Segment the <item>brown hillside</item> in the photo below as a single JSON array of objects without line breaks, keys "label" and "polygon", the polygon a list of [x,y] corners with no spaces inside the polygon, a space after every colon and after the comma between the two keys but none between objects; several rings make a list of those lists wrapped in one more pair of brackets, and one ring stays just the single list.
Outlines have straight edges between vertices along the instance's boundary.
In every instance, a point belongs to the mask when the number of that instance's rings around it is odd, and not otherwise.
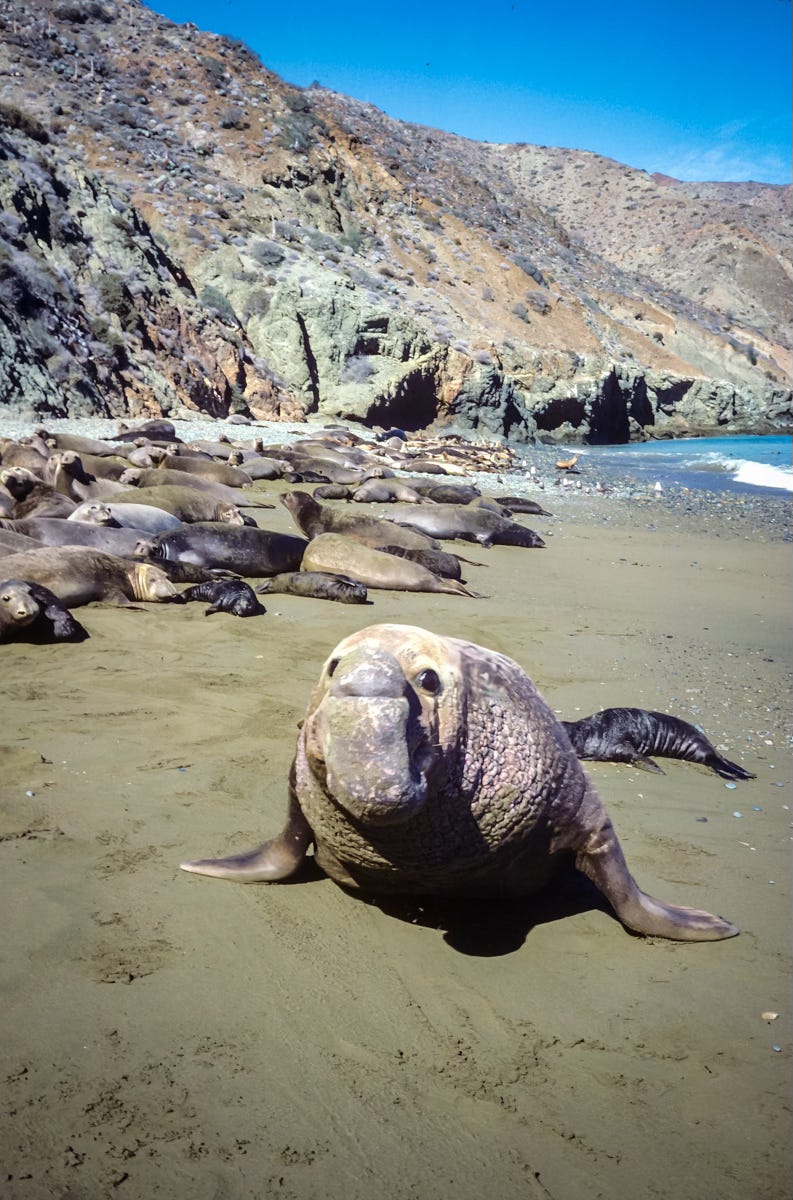
[{"label": "brown hillside", "polygon": [[298,90],[273,75],[243,44],[173,24],[137,3],[89,0],[9,0],[0,19],[0,403],[28,413],[178,414],[184,410],[278,419],[318,413],[414,427],[448,423],[521,440],[534,435],[612,440],[687,432],[790,429],[791,425],[791,239],[785,213],[791,190],[762,184],[688,184],[653,176],[588,153],[542,147],[483,144],[396,121],[367,104],[318,88]]}]

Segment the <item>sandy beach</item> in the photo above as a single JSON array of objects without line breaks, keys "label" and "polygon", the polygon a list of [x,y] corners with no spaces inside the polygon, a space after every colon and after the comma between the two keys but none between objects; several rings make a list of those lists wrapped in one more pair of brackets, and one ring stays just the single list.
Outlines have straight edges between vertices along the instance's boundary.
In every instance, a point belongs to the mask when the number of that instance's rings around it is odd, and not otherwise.
[{"label": "sandy beach", "polygon": [[[262,617],[203,616],[203,605],[148,605],[144,612],[94,605],[77,610],[91,637],[81,645],[0,645],[4,700],[0,760],[2,886],[6,926],[3,972],[3,1195],[10,1200],[129,1197],[445,1200],[673,1197],[677,1200],[780,1200],[790,1194],[791,996],[791,543],[744,508],[734,522],[716,504],[705,514],[606,496],[548,496],[555,516],[521,519],[547,538],[547,550],[453,546],[470,560],[465,577],[482,598],[371,591],[367,607],[272,595]],[[722,914],[740,925],[741,936],[723,943],[684,944],[631,936],[586,888],[559,887],[522,905],[380,905],[357,900],[309,869],[297,883],[247,887],[184,874],[179,860],[248,849],[280,829],[297,726],[322,663],[342,636],[382,620],[409,623],[483,644],[517,659],[564,719],[623,704],[667,711],[702,725],[717,747],[758,776],[736,786],[691,763],[665,762],[663,776],[611,764],[589,764],[639,884],[655,896]],[[279,504],[258,523],[293,533],[289,515]]]}]

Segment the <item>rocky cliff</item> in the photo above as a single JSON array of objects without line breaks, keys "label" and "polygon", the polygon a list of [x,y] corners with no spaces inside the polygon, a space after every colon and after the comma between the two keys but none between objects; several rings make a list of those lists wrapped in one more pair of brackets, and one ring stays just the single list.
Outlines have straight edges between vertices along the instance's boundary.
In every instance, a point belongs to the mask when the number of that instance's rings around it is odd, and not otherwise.
[{"label": "rocky cliff", "polygon": [[411,428],[450,425],[518,441],[537,437],[613,441],[694,433],[791,430],[791,278],[790,189],[760,184],[688,184],[644,173],[588,153],[542,147],[483,144],[393,120],[371,106],[317,87],[298,90],[271,74],[245,45],[172,23],[132,0],[7,0],[0,19],[0,404],[34,415],[178,415],[184,411],[293,420],[312,413]]}]

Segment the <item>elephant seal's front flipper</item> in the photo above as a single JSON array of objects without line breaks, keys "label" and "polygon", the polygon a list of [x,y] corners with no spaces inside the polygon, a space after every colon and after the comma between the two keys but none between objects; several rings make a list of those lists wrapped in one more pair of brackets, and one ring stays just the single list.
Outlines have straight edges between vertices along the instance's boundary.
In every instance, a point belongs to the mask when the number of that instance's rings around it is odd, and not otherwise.
[{"label": "elephant seal's front flipper", "polygon": [[668,904],[641,891],[628,869],[616,832],[594,788],[590,785],[578,816],[579,828],[590,830],[583,845],[577,848],[575,866],[594,883],[609,902],[620,921],[629,929],[644,935],[684,941],[722,940],[739,934],[738,927],[720,917],[701,910]]},{"label": "elephant seal's front flipper", "polygon": [[286,825],[280,834],[247,853],[226,858],[189,861],[180,864],[181,869],[193,873],[201,874],[243,883],[272,882],[287,878],[295,873],[305,858],[306,852],[313,839],[312,832],[302,812],[295,796],[293,785],[290,781],[289,807]]}]

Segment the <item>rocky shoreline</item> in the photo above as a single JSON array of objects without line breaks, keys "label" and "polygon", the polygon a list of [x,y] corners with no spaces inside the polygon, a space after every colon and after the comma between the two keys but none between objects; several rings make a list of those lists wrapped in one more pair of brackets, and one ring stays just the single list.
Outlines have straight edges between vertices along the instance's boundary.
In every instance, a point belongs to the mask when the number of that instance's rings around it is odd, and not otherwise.
[{"label": "rocky shoreline", "polygon": [[[575,455],[575,446],[547,446],[538,442],[517,453],[515,469],[496,475],[478,471],[468,477],[486,494],[496,489],[531,498],[545,497],[542,502],[552,509],[576,510],[584,499],[595,501],[600,519],[613,520],[612,504],[623,501],[638,522],[651,524],[654,513],[666,512],[715,537],[750,536],[770,541],[790,541],[793,537],[793,517],[788,494],[740,493],[669,487],[660,492],[600,463],[596,468],[579,462],[580,472],[571,475],[556,469],[557,460]],[[173,421],[177,436],[183,441],[220,436],[248,445],[259,437],[266,446],[311,437],[327,426],[323,421],[243,423],[203,417],[190,421]],[[69,418],[40,422],[0,414],[0,439],[24,437],[43,424],[55,431],[111,440],[119,429],[119,420],[107,418]],[[360,436],[375,438],[374,433],[353,422],[347,426]]]}]

